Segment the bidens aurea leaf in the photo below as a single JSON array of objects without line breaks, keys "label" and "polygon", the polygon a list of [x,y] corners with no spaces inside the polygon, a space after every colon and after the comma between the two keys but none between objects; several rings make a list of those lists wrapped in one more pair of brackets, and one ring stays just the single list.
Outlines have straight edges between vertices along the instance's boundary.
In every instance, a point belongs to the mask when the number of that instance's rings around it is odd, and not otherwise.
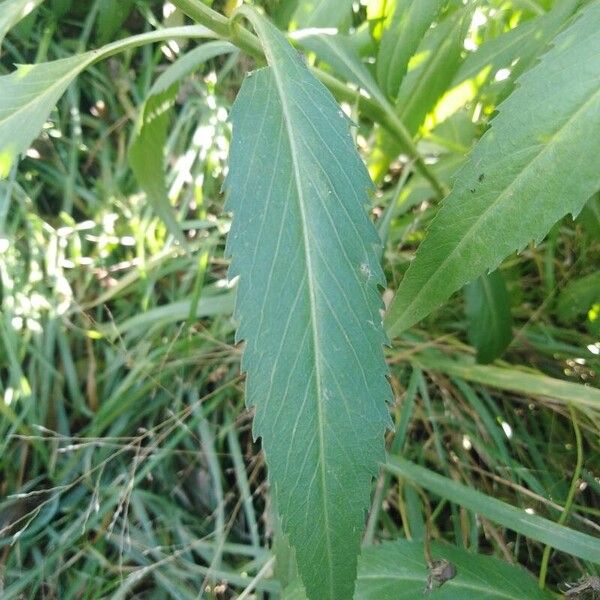
[{"label": "bidens aurea leaf", "polygon": [[600,189],[600,169],[596,148],[600,132],[600,3],[596,0],[586,6],[570,26],[555,38],[551,48],[534,67],[519,79],[517,89],[499,108],[490,128],[476,146],[467,163],[458,173],[453,191],[443,203],[403,280],[386,318],[388,334],[394,335],[409,327],[424,317],[465,284],[484,272],[492,270],[509,254],[522,248],[531,240],[540,241],[556,221],[568,213],[576,215],[594,192]]},{"label": "bidens aurea leaf", "polygon": [[249,9],[239,9],[252,22],[262,42],[269,66],[247,76],[231,113],[233,135],[226,188],[228,209],[234,213],[226,248],[232,259],[229,277],[240,276],[235,313],[239,326],[236,339],[247,341],[241,367],[246,373],[246,403],[255,408],[254,433],[262,438],[271,483],[284,530],[296,552],[299,572],[311,600],[351,599],[371,481],[384,457],[383,434],[389,419],[386,402],[391,396],[382,346],[385,342],[380,313],[382,305],[377,286],[385,281],[378,260],[378,236],[366,213],[370,180],[350,135],[349,122],[324,86],[312,76],[301,59],[275,27]]},{"label": "bidens aurea leaf", "polygon": [[149,43],[181,37],[213,37],[213,33],[201,26],[185,26],[153,31],[119,40],[98,49],[50,62],[24,65],[18,65],[16,70],[7,75],[0,76],[0,180],[8,175],[12,166],[26,150],[42,129],[53,108],[71,83],[81,72],[94,63],[124,50]]},{"label": "bidens aurea leaf", "polygon": [[0,46],[4,38],[11,28],[33,11],[44,0],[4,0],[0,5]]}]

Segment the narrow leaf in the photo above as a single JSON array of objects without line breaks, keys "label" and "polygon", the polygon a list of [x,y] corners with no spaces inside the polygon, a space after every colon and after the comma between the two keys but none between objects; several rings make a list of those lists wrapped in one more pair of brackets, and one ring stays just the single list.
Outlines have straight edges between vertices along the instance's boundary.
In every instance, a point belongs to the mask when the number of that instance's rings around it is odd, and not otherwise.
[{"label": "narrow leaf", "polygon": [[491,127],[474,149],[469,161],[458,173],[454,189],[443,204],[404,279],[389,311],[387,325],[389,334],[396,334],[420,320],[462,286],[484,272],[492,270],[510,253],[521,249],[531,240],[540,241],[558,219],[568,213],[576,215],[594,192],[600,188],[600,175],[596,150],[600,129],[600,2],[591,2],[572,25],[557,37],[552,48],[539,63],[523,76],[517,89],[500,107]]},{"label": "narrow leaf", "polygon": [[416,51],[422,41],[425,34],[438,14],[445,0],[397,0],[388,27],[384,27],[377,59],[377,78],[384,92],[391,98],[397,98],[401,82],[406,73],[409,61]]},{"label": "narrow leaf", "polygon": [[93,63],[125,49],[157,41],[179,37],[211,37],[213,33],[200,26],[188,26],[161,30],[130,37],[107,45],[99,49],[56,61],[31,65],[18,65],[16,70],[10,74],[0,77],[0,179],[6,177],[12,165],[20,154],[25,151],[41,130],[55,104],[76,76]]},{"label": "narrow leaf", "polygon": [[424,55],[422,62],[407,74],[397,92],[396,105],[399,116],[411,134],[416,134],[428,114],[447,90],[460,64],[464,41],[472,12],[471,6],[465,6],[447,17],[426,35],[418,51]]},{"label": "narrow leaf", "polygon": [[457,504],[485,517],[509,529],[579,558],[600,564],[600,539],[569,528],[501,501],[434,472],[428,469],[398,457],[389,457],[386,467],[389,471]]},{"label": "narrow leaf", "polygon": [[5,0],[0,3],[0,46],[6,35],[11,28],[34,10],[44,0]]},{"label": "narrow leaf", "polygon": [[352,0],[301,0],[294,16],[298,28],[323,27],[337,27],[350,19],[352,8]]},{"label": "narrow leaf", "polygon": [[96,25],[97,29],[97,39],[99,43],[106,43],[117,34],[119,30],[128,17],[132,10],[134,5],[134,0],[104,0],[99,6]]},{"label": "narrow leaf", "polygon": [[557,305],[557,314],[560,320],[566,324],[574,324],[580,316],[587,313],[593,305],[600,304],[600,271],[597,271],[578,279],[572,280],[559,295]]},{"label": "narrow leaf", "polygon": [[455,85],[467,79],[477,77],[484,69],[486,78],[493,77],[500,68],[509,68],[514,78],[530,67],[533,60],[545,49],[548,44],[557,34],[575,11],[581,0],[561,0],[548,12],[529,20],[522,22],[516,27],[495,38],[486,41],[474,52],[468,55],[462,64],[454,80]]},{"label": "narrow leaf", "polygon": [[181,57],[166,70],[154,83],[146,100],[141,107],[135,133],[128,155],[130,165],[138,182],[145,192],[148,199],[157,214],[163,221],[172,235],[185,247],[187,242],[175,218],[173,209],[167,196],[164,159],[164,149],[170,117],[177,93],[179,81],[200,64],[216,56],[234,51],[235,47],[230,43],[222,41],[213,41],[202,45]]},{"label": "narrow leaf", "polygon": [[549,398],[561,404],[567,405],[572,404],[583,411],[600,408],[600,390],[590,386],[558,379],[538,373],[532,373],[513,367],[502,367],[474,364],[467,358],[455,360],[428,352],[421,352],[410,357],[413,364],[425,369],[435,370],[473,382],[499,389],[511,391],[525,396]]},{"label": "narrow leaf", "polygon": [[226,248],[232,259],[230,277],[240,276],[235,314],[240,323],[236,339],[247,341],[241,368],[247,372],[246,403],[255,408],[254,434],[261,437],[283,529],[295,549],[300,575],[311,599],[346,599],[352,596],[361,536],[373,478],[383,457],[383,432],[390,419],[385,406],[390,394],[382,348],[385,341],[380,318],[381,301],[376,286],[384,281],[378,261],[379,238],[366,213],[369,178],[353,144],[348,122],[328,91],[315,79],[279,31],[249,8],[238,10],[252,22],[264,46],[269,66],[247,76],[232,111],[233,134],[227,182],[227,207],[235,213]]},{"label": "narrow leaf", "polygon": [[481,363],[488,363],[500,357],[512,339],[512,321],[510,307],[510,302],[505,282],[501,273],[497,270],[491,273],[480,277],[465,288],[465,300],[469,342],[477,349],[477,360]]},{"label": "narrow leaf", "polygon": [[339,75],[363,88],[370,96],[378,101],[383,106],[387,107],[389,103],[379,88],[377,83],[366,66],[357,55],[349,37],[340,34],[330,35],[323,33],[302,36],[298,42],[305,48],[314,52],[319,59],[329,64]]}]

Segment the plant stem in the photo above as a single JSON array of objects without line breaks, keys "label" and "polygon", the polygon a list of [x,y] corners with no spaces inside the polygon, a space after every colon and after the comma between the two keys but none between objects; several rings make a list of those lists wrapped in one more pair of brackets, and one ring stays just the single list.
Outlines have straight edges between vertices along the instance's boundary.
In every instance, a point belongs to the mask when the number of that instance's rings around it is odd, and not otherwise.
[{"label": "plant stem", "polygon": [[[448,191],[444,185],[424,162],[410,134],[398,116],[391,107],[384,106],[373,98],[367,98],[361,95],[355,90],[348,87],[345,83],[315,67],[311,67],[312,72],[322,83],[328,87],[338,100],[358,104],[359,110],[374,121],[379,123],[395,136],[397,140],[404,150],[415,163],[415,167],[430,184],[440,199],[444,197]],[[232,28],[230,19],[215,11],[198,0],[173,0],[173,4],[195,21],[210,29],[220,37],[229,41],[255,58],[264,61],[264,54],[259,39],[246,29],[240,26]]]},{"label": "plant stem", "polygon": [[[568,405],[576,440],[576,451],[577,453],[576,464],[568,494],[565,502],[564,509],[560,515],[558,520],[558,524],[563,525],[566,521],[577,491],[583,464],[583,449],[581,432],[577,420],[577,416],[572,404]],[[539,589],[544,589],[546,580],[547,570],[552,546],[546,545],[544,549],[538,580]]]}]

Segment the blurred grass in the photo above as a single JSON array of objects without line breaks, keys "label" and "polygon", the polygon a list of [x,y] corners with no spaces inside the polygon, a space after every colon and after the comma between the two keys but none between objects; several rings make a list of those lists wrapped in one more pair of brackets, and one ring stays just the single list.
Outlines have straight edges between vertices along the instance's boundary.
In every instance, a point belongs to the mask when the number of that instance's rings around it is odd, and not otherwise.
[{"label": "blurred grass", "polygon": [[[187,80],[180,92],[167,146],[169,195],[191,251],[183,252],[139,191],[126,160],[138,108],[155,78],[179,51],[170,45],[134,50],[97,66],[82,75],[63,98],[42,135],[0,192],[0,598],[196,598],[202,585],[208,598],[234,598],[251,584],[247,594],[262,597],[280,588],[273,579],[270,546],[274,530],[263,458],[251,435],[251,415],[244,409],[239,347],[233,346],[232,300],[223,250],[229,223],[220,194],[228,146],[227,111],[249,63],[216,58]],[[547,240],[504,263],[515,322],[515,337],[504,359],[488,367],[474,364],[460,297],[455,299],[387,351],[396,401],[392,408],[396,432],[389,432],[388,452],[431,467],[467,487],[555,522],[561,519],[578,460],[571,409],[583,436],[581,472],[564,525],[595,536],[600,535],[600,471],[598,378],[600,374],[600,345],[585,316],[565,324],[556,311],[558,293],[571,283],[597,270],[600,240],[590,219],[560,223]],[[375,484],[365,543],[404,537],[417,540],[439,539],[523,565],[538,575],[545,546],[457,503],[429,494],[425,487],[385,471]],[[14,63],[57,58],[97,44],[106,36],[138,33],[160,24],[162,3],[134,2],[122,22],[107,22],[102,2],[83,2],[61,13],[61,0],[43,6],[8,36],[0,61],[3,73]],[[399,280],[433,211],[422,183],[415,176],[401,211],[383,213],[387,239],[385,263],[391,283]],[[598,573],[598,566],[564,552],[550,552],[547,580],[552,588]],[[383,185],[383,199],[401,194],[393,179]],[[374,133],[363,124],[359,133],[374,141]],[[433,131],[430,144],[439,143],[441,132]]]}]

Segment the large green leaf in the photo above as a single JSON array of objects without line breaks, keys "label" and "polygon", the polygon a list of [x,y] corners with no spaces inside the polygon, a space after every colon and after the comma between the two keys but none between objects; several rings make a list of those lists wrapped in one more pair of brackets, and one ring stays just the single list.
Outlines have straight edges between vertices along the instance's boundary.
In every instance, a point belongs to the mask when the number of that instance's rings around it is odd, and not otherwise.
[{"label": "large green leaf", "polygon": [[389,420],[385,402],[390,396],[382,347],[385,340],[380,317],[381,301],[376,287],[384,280],[378,260],[379,238],[366,213],[370,180],[353,144],[348,121],[327,90],[312,76],[301,59],[277,29],[247,7],[238,12],[250,19],[261,39],[269,66],[247,76],[232,111],[233,136],[227,182],[227,207],[235,214],[226,247],[232,258],[230,276],[240,276],[235,315],[240,322],[236,338],[247,340],[241,369],[247,372],[246,403],[255,408],[254,433],[262,438],[272,486],[284,530],[295,550],[300,574],[311,599],[346,599],[352,596],[358,555],[371,481],[383,456],[383,431]]},{"label": "large green leaf", "polygon": [[419,46],[425,34],[438,14],[445,0],[397,0],[388,26],[384,27],[377,58],[377,78],[385,93],[391,98],[397,97],[401,81],[406,73],[409,61]]},{"label": "large green leaf", "polygon": [[407,479],[436,494],[487,518],[505,527],[579,558],[600,564],[600,539],[561,525],[535,514],[530,514],[524,510],[482,493],[467,486],[399,457],[389,457],[386,467],[390,472]]},{"label": "large green leaf", "polygon": [[567,213],[577,214],[593,193],[600,188],[600,172],[597,155],[600,123],[600,4],[596,1],[589,4],[573,24],[555,38],[552,49],[520,79],[516,91],[500,106],[498,115],[457,176],[453,191],[444,202],[402,283],[387,316],[388,331],[394,335],[417,322],[462,286],[487,270],[492,270],[510,253],[521,249],[531,240],[540,241],[555,222]]},{"label": "large green leaf", "polygon": [[200,64],[216,56],[234,51],[235,47],[227,41],[212,41],[198,47],[184,55],[163,72],[151,88],[147,97],[140,110],[135,132],[128,154],[129,162],[135,176],[157,214],[163,221],[172,235],[185,247],[187,242],[175,218],[167,193],[164,160],[164,150],[171,113],[179,87],[179,81]]},{"label": "large green leaf", "polygon": [[483,275],[465,287],[465,304],[468,327],[468,335],[470,343],[476,348],[478,362],[488,363],[500,357],[512,339],[512,320],[510,308],[510,301],[504,279],[500,271],[496,270],[492,273]]},{"label": "large green leaf", "polygon": [[0,179],[6,177],[12,165],[20,154],[26,150],[42,128],[55,104],[76,76],[93,63],[126,49],[153,42],[181,37],[212,37],[213,33],[201,26],[190,26],[166,29],[130,37],[107,45],[99,49],[56,61],[31,65],[18,65],[16,70],[10,74],[0,77]]},{"label": "large green leaf", "polygon": [[26,16],[44,0],[5,0],[0,2],[0,46],[9,30],[17,23]]}]

